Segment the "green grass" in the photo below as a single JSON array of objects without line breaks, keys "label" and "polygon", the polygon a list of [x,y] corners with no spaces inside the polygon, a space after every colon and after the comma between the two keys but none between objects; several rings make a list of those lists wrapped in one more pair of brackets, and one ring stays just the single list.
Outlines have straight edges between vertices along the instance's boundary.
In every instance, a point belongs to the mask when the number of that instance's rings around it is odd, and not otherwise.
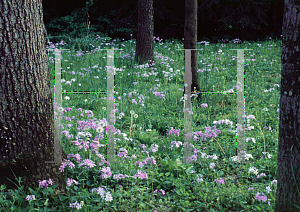
[{"label": "green grass", "polygon": [[[89,127],[84,128],[91,134],[90,145],[95,140],[104,145],[96,149],[106,158],[105,128],[101,134],[96,131],[100,121],[107,118],[105,93],[88,94],[84,91],[106,91],[106,51],[91,51],[80,56],[71,50],[62,52],[62,65],[63,91],[70,92],[75,91],[84,93],[79,94],[63,93],[63,147],[66,154],[80,154],[82,159],[94,160],[96,166],[88,169],[80,165],[73,156],[69,160],[76,165],[73,169],[65,168],[68,177],[75,180],[80,184],[68,186],[68,195],[52,195],[53,185],[46,188],[37,188],[26,194],[18,190],[10,191],[15,195],[0,198],[1,211],[74,211],[78,209],[69,207],[71,203],[84,201],[80,211],[252,211],[256,210],[274,211],[276,191],[277,163],[277,141],[278,137],[281,57],[281,41],[268,40],[257,43],[244,42],[240,44],[221,41],[217,44],[198,43],[198,60],[199,78],[202,91],[212,92],[233,90],[235,92],[237,65],[237,52],[228,49],[254,49],[245,53],[245,115],[254,115],[255,119],[246,119],[254,129],[246,130],[245,138],[255,138],[255,143],[250,140],[245,143],[245,152],[253,157],[245,164],[230,163],[236,155],[236,94],[223,94],[211,93],[203,94],[200,104],[193,103],[192,108],[193,132],[210,132],[204,127],[215,126],[222,131],[214,138],[200,139],[192,142],[198,152],[197,162],[192,164],[179,163],[178,160],[184,161],[184,150],[183,146],[170,148],[171,141],[184,141],[184,120],[182,96],[184,81],[184,51],[176,51],[177,47],[183,49],[183,44],[178,41],[154,41],[155,63],[153,70],[157,75],[149,75],[152,71],[149,67],[135,68],[134,58],[135,41],[115,41],[114,48],[125,49],[121,51],[115,51],[114,64],[116,69],[115,80],[115,99],[116,117],[115,128],[120,130],[116,135],[116,154],[126,149],[128,158],[116,155],[117,164],[109,164],[111,176],[105,179],[99,178],[105,165],[98,166],[102,159],[92,152],[91,148],[81,150],[73,143],[81,130],[76,129],[81,125],[76,121],[85,121]],[[92,189],[107,186],[105,192],[110,192],[112,200],[107,202],[100,194],[91,193]],[[49,66],[52,92],[54,87],[54,54],[49,52]],[[111,49],[111,45],[105,45],[103,40],[91,40],[94,46]],[[180,129],[179,135],[166,135],[166,131],[170,129]],[[232,122],[232,126],[214,122],[227,119]],[[118,174],[130,176],[117,180],[112,177]],[[140,168],[136,161],[147,161],[147,165]],[[255,196],[258,192],[265,196],[266,200],[260,200]],[[26,201],[27,195],[36,195],[36,200]],[[249,172],[250,167],[257,167],[257,173]],[[133,178],[134,174],[139,174],[138,170],[142,171],[140,178]],[[164,98],[156,96],[154,92],[162,92]],[[215,181],[222,177],[224,184]],[[206,159],[207,154],[215,157]],[[130,111],[139,116],[131,116]],[[211,168],[211,163],[215,163],[215,168]],[[206,102],[208,107],[200,106]],[[89,118],[90,110],[94,115]],[[67,45],[60,48],[72,48]],[[74,137],[67,138],[66,133]],[[138,103],[131,103],[133,98]],[[264,126],[271,127],[272,132],[268,129]],[[140,76],[145,73],[150,76]],[[157,145],[156,152],[153,145]],[[65,83],[72,81],[71,85]],[[87,141],[86,136],[82,141]],[[262,173],[266,174],[257,178]]]}]

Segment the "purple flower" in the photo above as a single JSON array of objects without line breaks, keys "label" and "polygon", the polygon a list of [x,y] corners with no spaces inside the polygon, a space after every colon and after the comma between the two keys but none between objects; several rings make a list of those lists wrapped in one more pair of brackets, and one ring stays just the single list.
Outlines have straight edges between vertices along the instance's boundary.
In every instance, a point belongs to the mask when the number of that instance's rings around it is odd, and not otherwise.
[{"label": "purple flower", "polygon": [[104,173],[99,177],[102,177],[102,179],[109,178],[112,174],[110,170],[110,167],[103,167],[101,171]]},{"label": "purple flower", "polygon": [[48,187],[48,183],[49,185],[53,185],[53,181],[49,178],[49,180],[42,180],[44,181],[39,180],[39,186],[40,188],[47,187]]},{"label": "purple flower", "polygon": [[26,199],[27,201],[31,200],[35,200],[36,199],[35,195],[27,195]]},{"label": "purple flower", "polygon": [[85,168],[91,168],[96,166],[95,162],[89,159],[84,159],[82,163],[79,164],[79,167],[84,165]]},{"label": "purple flower", "polygon": [[68,178],[67,183],[68,187],[70,187],[74,182],[77,186],[78,183],[79,182],[70,178]]},{"label": "purple flower", "polygon": [[267,201],[267,197],[268,196],[264,195],[264,193],[261,193],[262,196],[261,197],[259,192],[257,192],[257,194],[255,196],[255,200],[262,201],[266,202]]},{"label": "purple flower", "polygon": [[216,183],[219,184],[224,184],[225,183],[223,178],[220,178],[220,180],[216,179],[215,180]]}]

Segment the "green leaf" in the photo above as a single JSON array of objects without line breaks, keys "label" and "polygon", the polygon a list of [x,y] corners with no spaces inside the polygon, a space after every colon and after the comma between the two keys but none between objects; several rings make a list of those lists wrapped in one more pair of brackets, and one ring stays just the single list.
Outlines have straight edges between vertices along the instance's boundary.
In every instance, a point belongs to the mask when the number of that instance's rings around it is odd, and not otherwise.
[{"label": "green leaf", "polygon": [[161,182],[157,180],[158,179],[153,178],[153,181],[159,183]]},{"label": "green leaf", "polygon": [[259,210],[261,210],[261,208],[255,205],[255,207]]},{"label": "green leaf", "polygon": [[44,204],[46,207],[48,204],[49,199],[47,198]]},{"label": "green leaf", "polygon": [[164,174],[167,176],[170,176],[171,174],[172,173],[168,172]]}]

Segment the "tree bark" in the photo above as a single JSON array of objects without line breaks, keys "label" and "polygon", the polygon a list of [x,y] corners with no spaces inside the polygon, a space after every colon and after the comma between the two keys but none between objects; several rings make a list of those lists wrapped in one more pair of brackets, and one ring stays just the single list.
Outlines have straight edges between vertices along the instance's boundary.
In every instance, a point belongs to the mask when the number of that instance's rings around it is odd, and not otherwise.
[{"label": "tree bark", "polygon": [[153,44],[154,21],[153,14],[153,0],[138,0],[138,27],[137,31],[136,50],[135,61],[140,65],[147,63],[148,63],[150,67],[154,61]]},{"label": "tree bark", "polygon": [[26,190],[30,187],[34,189],[39,186],[38,181],[52,179],[53,183],[59,185],[57,193],[65,192],[66,182],[66,176],[58,170],[61,164],[56,164],[46,163],[46,161],[54,161],[54,114],[50,83],[50,79],[48,65],[48,55],[45,48],[44,27],[43,19],[42,0],[29,0],[25,1],[9,0],[1,0],[0,5],[0,56],[1,60],[0,65],[0,174],[0,184],[5,184],[8,189],[14,189],[17,187],[6,178],[8,178],[16,183],[14,173],[17,177],[22,177],[23,184]]},{"label": "tree bark", "polygon": [[[184,37],[184,48],[187,49],[197,49],[197,0],[186,0],[185,3],[185,16]],[[198,78],[197,59],[197,52],[198,51],[195,50],[191,51],[191,63],[192,77],[191,92],[200,92],[200,87]],[[198,94],[197,100],[201,98],[201,94]],[[185,93],[185,86],[184,88],[184,95]]]},{"label": "tree bark", "polygon": [[299,113],[300,109],[300,64],[299,66],[300,58],[299,48],[300,44],[299,30],[300,22],[299,16],[300,2],[292,0],[285,0],[283,24],[282,31],[283,35],[282,40],[282,64],[281,81],[280,104],[279,140],[278,141],[278,152],[277,185],[275,211],[277,212],[282,211],[286,212],[299,211],[300,205],[300,140],[300,117]]}]

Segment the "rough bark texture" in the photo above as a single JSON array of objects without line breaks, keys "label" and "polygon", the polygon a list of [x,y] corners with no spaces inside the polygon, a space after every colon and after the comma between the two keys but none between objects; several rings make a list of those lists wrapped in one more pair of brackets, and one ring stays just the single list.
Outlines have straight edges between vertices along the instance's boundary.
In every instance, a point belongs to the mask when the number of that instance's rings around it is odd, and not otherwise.
[{"label": "rough bark texture", "polygon": [[60,164],[53,164],[45,163],[45,161],[54,161],[54,117],[53,104],[51,92],[47,53],[45,47],[43,15],[42,4],[42,0],[29,0],[25,1],[13,0],[1,0],[0,5],[0,114],[0,184],[6,184],[7,188],[15,189],[17,187],[6,178],[13,180],[17,185],[13,172],[17,177],[21,177],[26,190],[29,186],[34,189],[39,186],[38,181],[52,179],[53,183],[58,185],[57,193],[65,192],[66,182],[64,174],[59,171]]},{"label": "rough bark texture", "polygon": [[147,63],[148,63],[150,67],[152,65],[152,61],[154,61],[153,44],[154,21],[153,14],[153,0],[138,0],[138,28],[137,32],[136,49],[135,61],[140,65]]},{"label": "rough bark texture", "polygon": [[[185,0],[185,16],[184,37],[184,48],[187,49],[197,49],[197,0]],[[191,51],[191,63],[192,77],[191,92],[192,92],[200,91],[200,87],[198,78],[198,74],[197,69],[198,71],[197,64],[197,51],[193,50],[195,51]],[[199,100],[201,98],[201,94],[199,94],[197,99]],[[184,88],[184,95],[185,93],[185,86]],[[194,88],[196,88],[196,91],[195,90]]]},{"label": "rough bark texture", "polygon": [[276,212],[283,211],[285,212],[300,211],[300,152],[300,81],[300,54],[299,50],[300,42],[299,32],[300,14],[300,2],[293,0],[285,0],[283,24],[282,33],[283,31],[282,44],[282,64],[281,83],[280,106],[279,141],[278,139],[278,169],[276,199],[275,210]]}]

